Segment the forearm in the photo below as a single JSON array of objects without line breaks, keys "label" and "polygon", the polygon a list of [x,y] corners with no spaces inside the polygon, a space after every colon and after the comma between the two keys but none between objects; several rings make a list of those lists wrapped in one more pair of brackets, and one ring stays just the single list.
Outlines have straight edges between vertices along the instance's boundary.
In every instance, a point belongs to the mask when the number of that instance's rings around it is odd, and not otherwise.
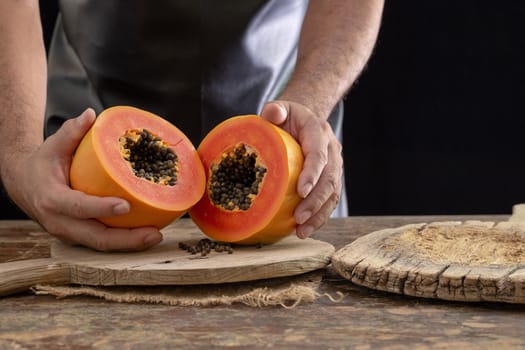
[{"label": "forearm", "polygon": [[13,176],[9,169],[14,160],[19,159],[24,153],[28,153],[37,148],[43,142],[43,119],[45,106],[46,84],[46,58],[39,13],[38,0],[1,0],[0,6],[0,107],[0,171],[3,181],[9,181],[8,177]]},{"label": "forearm", "polygon": [[327,118],[335,105],[345,94],[360,74],[371,54],[378,34],[383,6],[383,0],[310,0],[308,10],[304,21],[299,44],[297,61],[294,73],[279,99],[292,101],[300,103],[312,110],[318,117]]}]

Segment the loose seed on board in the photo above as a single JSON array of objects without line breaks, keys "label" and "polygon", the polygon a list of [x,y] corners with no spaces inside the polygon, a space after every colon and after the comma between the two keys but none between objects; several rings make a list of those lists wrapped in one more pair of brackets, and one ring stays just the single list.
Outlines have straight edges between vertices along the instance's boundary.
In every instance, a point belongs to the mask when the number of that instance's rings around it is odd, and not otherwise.
[{"label": "loose seed on board", "polygon": [[212,241],[207,238],[199,240],[195,245],[190,245],[184,242],[179,242],[179,248],[186,251],[191,254],[194,255],[198,253],[202,256],[206,256],[211,253],[212,249],[216,252],[226,252],[229,254],[233,254],[233,247],[231,243]]}]

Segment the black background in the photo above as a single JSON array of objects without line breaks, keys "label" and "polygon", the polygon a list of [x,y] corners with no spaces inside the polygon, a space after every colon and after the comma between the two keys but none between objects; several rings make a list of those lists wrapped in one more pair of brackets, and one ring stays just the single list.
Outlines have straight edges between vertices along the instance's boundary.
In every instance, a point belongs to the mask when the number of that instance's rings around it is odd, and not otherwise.
[{"label": "black background", "polygon": [[[524,110],[525,44],[523,37],[525,30],[525,6],[521,2],[505,1],[498,2],[469,0],[461,1],[387,1],[377,45],[366,69],[345,99],[344,152],[350,215],[437,214],[455,214],[510,213],[513,203],[525,202],[525,183],[523,153]],[[55,0],[40,1],[46,44],[49,39],[57,9]],[[3,196],[1,219],[21,217],[21,213]]]}]

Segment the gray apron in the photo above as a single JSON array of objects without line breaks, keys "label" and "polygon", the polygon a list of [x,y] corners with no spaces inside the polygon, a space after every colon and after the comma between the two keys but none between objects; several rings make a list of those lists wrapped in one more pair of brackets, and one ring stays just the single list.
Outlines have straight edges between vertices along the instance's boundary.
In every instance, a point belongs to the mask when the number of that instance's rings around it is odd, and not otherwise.
[{"label": "gray apron", "polygon": [[[234,115],[260,113],[265,102],[276,98],[293,70],[300,29],[308,1],[304,0],[98,0],[64,0],[59,2],[60,10],[48,58],[48,94],[44,132],[46,137],[55,132],[66,119],[79,115],[86,107],[93,107],[97,113],[108,107],[116,105],[130,105],[156,113],[179,127],[197,146],[202,138],[219,122]],[[342,136],[342,104],[340,103],[329,119],[338,137]],[[344,191],[335,216],[347,216],[346,202]]]}]

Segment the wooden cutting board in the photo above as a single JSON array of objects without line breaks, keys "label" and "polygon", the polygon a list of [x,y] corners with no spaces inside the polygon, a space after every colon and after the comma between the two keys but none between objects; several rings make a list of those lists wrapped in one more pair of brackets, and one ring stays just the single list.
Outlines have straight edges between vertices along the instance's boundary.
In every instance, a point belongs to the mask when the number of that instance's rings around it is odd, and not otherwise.
[{"label": "wooden cutting board", "polygon": [[525,220],[525,206],[514,207],[514,214],[509,221],[495,223],[478,221],[421,223],[377,231],[361,237],[336,252],[332,259],[332,266],[342,276],[356,284],[373,289],[411,296],[461,301],[483,301],[517,303],[525,303]]},{"label": "wooden cutting board", "polygon": [[205,256],[193,255],[179,248],[180,242],[193,245],[205,236],[192,224],[170,226],[163,231],[164,239],[162,243],[144,252],[122,253],[107,253],[97,252],[87,248],[69,246],[57,241],[51,245],[51,258],[25,260],[0,264],[0,295],[5,295],[25,290],[37,284],[79,284],[96,286],[127,285],[191,285],[227,283],[296,275],[326,267],[334,251],[334,247],[328,243],[312,239],[302,240],[293,235],[288,237],[277,243],[260,247],[251,246],[245,247],[235,246],[231,255],[225,252],[212,252]]}]

